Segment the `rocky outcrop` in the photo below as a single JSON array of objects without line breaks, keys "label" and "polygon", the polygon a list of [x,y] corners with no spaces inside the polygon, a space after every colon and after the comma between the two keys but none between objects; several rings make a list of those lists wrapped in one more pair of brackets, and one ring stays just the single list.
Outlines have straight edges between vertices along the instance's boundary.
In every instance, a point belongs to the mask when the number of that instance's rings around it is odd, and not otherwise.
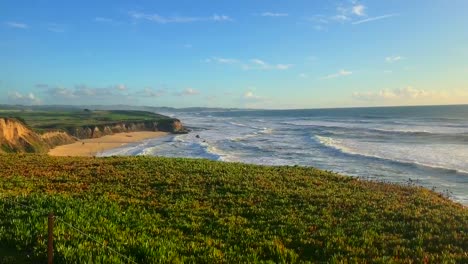
[{"label": "rocky outcrop", "polygon": [[182,124],[179,119],[165,119],[157,121],[133,122],[121,122],[112,124],[93,126],[78,127],[68,128],[67,132],[74,137],[81,139],[92,138],[97,138],[101,137],[105,135],[111,135],[117,133],[127,132],[146,131],[160,131],[174,133],[178,134],[181,133],[188,133],[188,131]]},{"label": "rocky outcrop", "polygon": [[188,129],[184,127],[180,121],[181,120],[175,119],[170,122],[161,122],[156,125],[157,129],[160,131],[164,131],[168,132],[182,134],[187,133],[190,131]]}]

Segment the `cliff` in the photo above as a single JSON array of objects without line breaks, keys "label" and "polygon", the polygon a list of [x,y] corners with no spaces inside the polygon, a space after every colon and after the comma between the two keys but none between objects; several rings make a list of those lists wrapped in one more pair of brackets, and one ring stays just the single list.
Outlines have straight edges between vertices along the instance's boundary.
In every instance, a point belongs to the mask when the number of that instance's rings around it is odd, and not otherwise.
[{"label": "cliff", "polygon": [[122,122],[114,123],[103,125],[87,126],[77,127],[69,127],[65,129],[67,133],[79,139],[93,138],[97,138],[101,137],[105,135],[110,135],[116,133],[128,132],[145,131],[160,131],[172,133],[176,134],[183,133],[187,133],[188,131],[182,124],[179,119],[165,119],[167,120],[151,121],[129,122]]},{"label": "cliff", "polygon": [[187,133],[188,131],[178,119],[165,119],[156,121],[124,122],[112,123],[104,125],[85,126],[79,127],[68,127],[63,130],[57,130],[47,131],[41,134],[34,131],[21,121],[14,118],[0,118],[0,153],[20,152],[37,153],[45,153],[51,148],[61,145],[73,143],[79,139],[96,138],[117,133],[143,131],[161,131],[173,133]]},{"label": "cliff", "polygon": [[0,152],[44,152],[48,149],[48,145],[44,142],[40,136],[20,121],[16,119],[8,118],[0,118]]},{"label": "cliff", "polygon": [[52,148],[56,146],[67,144],[70,144],[76,142],[77,140],[76,138],[71,136],[67,133],[62,131],[50,131],[52,132],[47,132],[41,135],[41,139],[48,145],[48,147]]}]

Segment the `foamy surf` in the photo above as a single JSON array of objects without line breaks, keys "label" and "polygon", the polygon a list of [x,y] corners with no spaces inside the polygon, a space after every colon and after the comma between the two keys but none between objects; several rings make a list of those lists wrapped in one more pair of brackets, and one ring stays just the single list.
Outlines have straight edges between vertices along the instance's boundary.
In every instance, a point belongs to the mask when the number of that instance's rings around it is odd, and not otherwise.
[{"label": "foamy surf", "polygon": [[[468,160],[467,156],[456,157],[457,161],[455,163],[451,161],[441,159],[441,157],[448,157],[447,153],[449,149],[440,155],[438,155],[431,160],[426,158],[428,156],[433,157],[427,153],[426,149],[411,148],[410,146],[405,146],[403,150],[395,151],[389,151],[383,152],[378,150],[386,146],[381,146],[380,148],[374,144],[373,146],[362,146],[363,144],[355,142],[348,144],[342,140],[321,136],[313,136],[322,144],[346,154],[366,157],[401,163],[408,165],[420,166],[437,170],[443,170],[454,173],[459,173],[468,175],[468,166],[460,166],[464,160]],[[414,157],[418,153],[425,153],[424,158],[420,158],[421,162],[414,158],[410,159],[404,157]],[[359,144],[361,145],[360,150],[355,147]],[[374,149],[378,151],[369,151],[369,149]],[[453,159],[453,154],[450,158]],[[445,146],[445,148],[451,148],[446,146]],[[383,153],[381,154],[375,154],[377,153]],[[401,153],[401,155],[397,154]]]}]

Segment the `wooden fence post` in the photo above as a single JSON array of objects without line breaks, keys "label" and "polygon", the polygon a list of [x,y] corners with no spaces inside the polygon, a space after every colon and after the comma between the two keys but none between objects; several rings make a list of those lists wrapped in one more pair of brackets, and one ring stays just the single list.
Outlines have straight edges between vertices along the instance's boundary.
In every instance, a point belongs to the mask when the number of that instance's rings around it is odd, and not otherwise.
[{"label": "wooden fence post", "polygon": [[53,264],[53,236],[54,220],[54,216],[53,212],[50,212],[48,216],[48,264]]}]

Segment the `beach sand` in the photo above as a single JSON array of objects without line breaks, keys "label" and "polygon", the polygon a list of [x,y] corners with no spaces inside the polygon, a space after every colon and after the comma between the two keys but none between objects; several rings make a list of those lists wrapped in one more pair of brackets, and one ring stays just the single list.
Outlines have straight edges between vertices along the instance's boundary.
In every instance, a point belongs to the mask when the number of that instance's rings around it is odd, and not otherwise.
[{"label": "beach sand", "polygon": [[103,151],[119,147],[127,144],[136,142],[151,138],[156,138],[165,136],[170,133],[164,132],[154,132],[144,131],[140,132],[120,133],[112,135],[108,135],[98,138],[88,139],[84,139],[71,144],[64,145],[58,146],[50,150],[48,154],[52,156],[94,156]]}]

